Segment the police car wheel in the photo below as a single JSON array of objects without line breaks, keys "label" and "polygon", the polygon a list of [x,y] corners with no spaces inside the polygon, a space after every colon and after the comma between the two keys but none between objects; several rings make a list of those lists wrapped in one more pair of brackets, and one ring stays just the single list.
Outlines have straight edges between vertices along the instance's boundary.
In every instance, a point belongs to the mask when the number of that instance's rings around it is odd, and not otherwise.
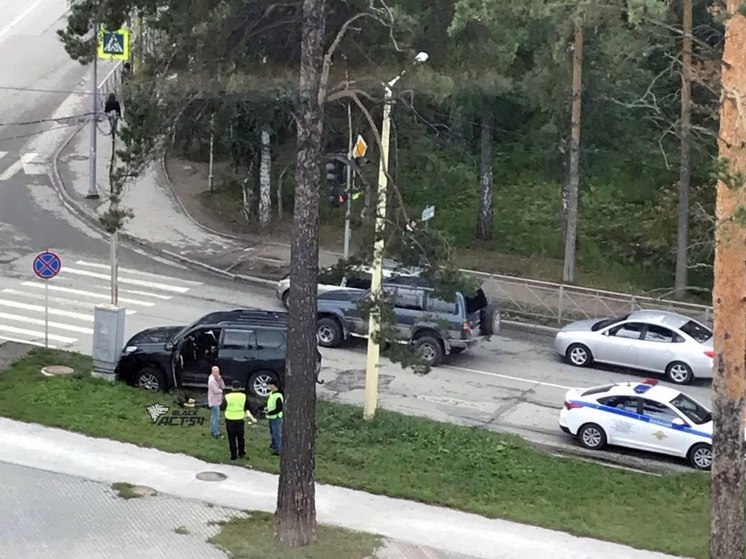
[{"label": "police car wheel", "polygon": [[708,444],[700,443],[693,446],[690,450],[688,456],[690,464],[695,468],[701,470],[710,470],[712,465],[712,447]]},{"label": "police car wheel", "polygon": [[566,350],[566,356],[568,360],[572,365],[580,367],[586,367],[590,365],[593,360],[591,352],[589,348],[582,344],[573,344]]},{"label": "police car wheel", "polygon": [[668,365],[666,369],[666,375],[669,381],[675,384],[685,385],[691,383],[694,377],[691,367],[682,362],[673,362]]},{"label": "police car wheel", "polygon": [[593,450],[600,450],[606,445],[607,439],[605,431],[598,424],[590,423],[582,426],[578,433],[578,437],[579,441],[583,447]]}]

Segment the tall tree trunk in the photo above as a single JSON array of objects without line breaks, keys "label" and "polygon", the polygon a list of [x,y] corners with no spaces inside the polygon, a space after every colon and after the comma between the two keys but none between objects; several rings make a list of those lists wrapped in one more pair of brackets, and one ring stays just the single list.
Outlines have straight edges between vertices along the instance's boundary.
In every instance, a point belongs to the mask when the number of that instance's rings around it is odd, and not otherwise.
[{"label": "tall tree trunk", "polygon": [[744,559],[743,453],[744,425],[743,413],[746,394],[745,358],[746,354],[746,305],[744,301],[746,282],[746,230],[742,219],[738,219],[738,213],[743,211],[744,184],[732,184],[743,179],[746,168],[746,98],[746,17],[738,12],[742,0],[729,0],[722,68],[722,86],[719,141],[719,157],[727,162],[726,180],[719,180],[717,186],[717,218],[713,297],[715,361],[713,411],[714,418],[713,437],[714,461],[711,474],[711,525],[710,556],[719,559]]},{"label": "tall tree trunk", "polygon": [[270,131],[264,126],[261,131],[261,149],[260,172],[259,205],[259,220],[261,225],[265,226],[269,224],[271,220],[271,160]]},{"label": "tall tree trunk", "polygon": [[689,198],[691,170],[690,156],[691,148],[691,79],[692,57],[692,0],[683,0],[683,14],[682,71],[680,143],[680,172],[676,262],[674,287],[676,296],[681,297],[685,296],[688,280],[688,244]]},{"label": "tall tree trunk", "polygon": [[582,95],[582,72],[584,35],[582,24],[578,23],[575,30],[574,41],[572,86],[571,131],[569,176],[567,187],[567,214],[565,234],[565,244],[563,274],[563,282],[573,283],[575,275],[579,196],[579,165]]},{"label": "tall tree trunk", "polygon": [[299,104],[297,114],[297,161],[293,235],[291,255],[288,341],[283,432],[276,518],[276,534],[281,542],[290,546],[309,545],[316,540],[315,479],[316,409],[315,363],[317,348],[316,330],[318,257],[319,253],[319,205],[320,171],[322,156],[323,109],[319,95],[322,78],[323,43],[325,34],[325,0],[304,0],[299,87]]},{"label": "tall tree trunk", "polygon": [[488,240],[492,239],[494,214],[493,201],[493,114],[491,104],[485,103],[481,116],[481,144],[480,193],[477,228],[476,235],[477,239]]}]

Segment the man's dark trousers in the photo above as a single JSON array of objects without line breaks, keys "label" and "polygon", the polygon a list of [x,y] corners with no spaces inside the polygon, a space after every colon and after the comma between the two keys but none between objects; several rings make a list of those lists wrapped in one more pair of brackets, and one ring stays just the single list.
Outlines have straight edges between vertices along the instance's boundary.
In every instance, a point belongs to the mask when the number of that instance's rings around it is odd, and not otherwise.
[{"label": "man's dark trousers", "polygon": [[238,457],[245,458],[245,425],[244,420],[225,420],[226,428],[230,449],[231,459],[235,461]]}]

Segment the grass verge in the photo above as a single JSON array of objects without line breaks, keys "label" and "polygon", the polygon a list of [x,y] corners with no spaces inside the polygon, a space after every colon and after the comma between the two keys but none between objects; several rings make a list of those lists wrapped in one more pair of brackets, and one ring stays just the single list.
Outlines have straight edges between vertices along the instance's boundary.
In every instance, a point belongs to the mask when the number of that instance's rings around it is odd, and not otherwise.
[{"label": "grass verge", "polygon": [[[709,476],[695,472],[661,478],[602,466],[575,459],[560,459],[535,449],[517,437],[379,410],[376,421],[364,422],[360,408],[320,401],[318,405],[317,481],[459,509],[491,517],[497,517],[689,557],[708,557]],[[113,384],[84,375],[47,378],[38,373],[42,366],[54,363],[72,366],[78,371],[90,371],[90,358],[74,354],[36,350],[0,375],[0,415],[173,452],[182,452],[210,462],[230,463],[227,441],[211,439],[207,420],[203,426],[154,425],[144,407],[159,402],[173,409],[173,396],[146,392],[118,383]],[[269,453],[267,425],[262,422],[247,431],[247,451],[252,467],[277,474],[280,463]]]},{"label": "grass verge", "polygon": [[380,538],[374,535],[347,530],[341,528],[325,526],[318,526],[316,544],[301,548],[288,548],[277,543],[274,539],[274,515],[263,512],[251,512],[249,517],[232,519],[224,524],[220,533],[209,540],[213,544],[218,546],[229,552],[232,559],[266,559],[270,557],[280,557],[284,559],[328,559],[332,558],[365,559],[372,556],[380,544]]}]

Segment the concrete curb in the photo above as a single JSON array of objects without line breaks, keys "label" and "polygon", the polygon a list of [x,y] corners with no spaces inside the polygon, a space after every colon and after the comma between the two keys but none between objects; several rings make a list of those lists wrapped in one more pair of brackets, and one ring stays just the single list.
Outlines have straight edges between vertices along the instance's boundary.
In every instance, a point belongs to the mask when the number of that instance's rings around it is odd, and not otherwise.
[{"label": "concrete curb", "polygon": [[[135,245],[151,255],[156,256],[181,264],[190,266],[238,282],[274,288],[278,282],[257,277],[231,273],[173,252],[168,250],[155,247],[150,243],[125,232],[120,231],[119,236],[125,244]],[[99,219],[71,196],[59,170],[59,159],[61,154],[88,124],[84,123],[77,127],[74,131],[60,146],[55,152],[52,158],[52,183],[63,205],[69,211],[75,215],[104,238],[108,237]]]},{"label": "concrete curb", "polygon": [[549,336],[554,337],[560,329],[558,328],[542,325],[503,319],[502,324],[514,330],[544,336]]}]

